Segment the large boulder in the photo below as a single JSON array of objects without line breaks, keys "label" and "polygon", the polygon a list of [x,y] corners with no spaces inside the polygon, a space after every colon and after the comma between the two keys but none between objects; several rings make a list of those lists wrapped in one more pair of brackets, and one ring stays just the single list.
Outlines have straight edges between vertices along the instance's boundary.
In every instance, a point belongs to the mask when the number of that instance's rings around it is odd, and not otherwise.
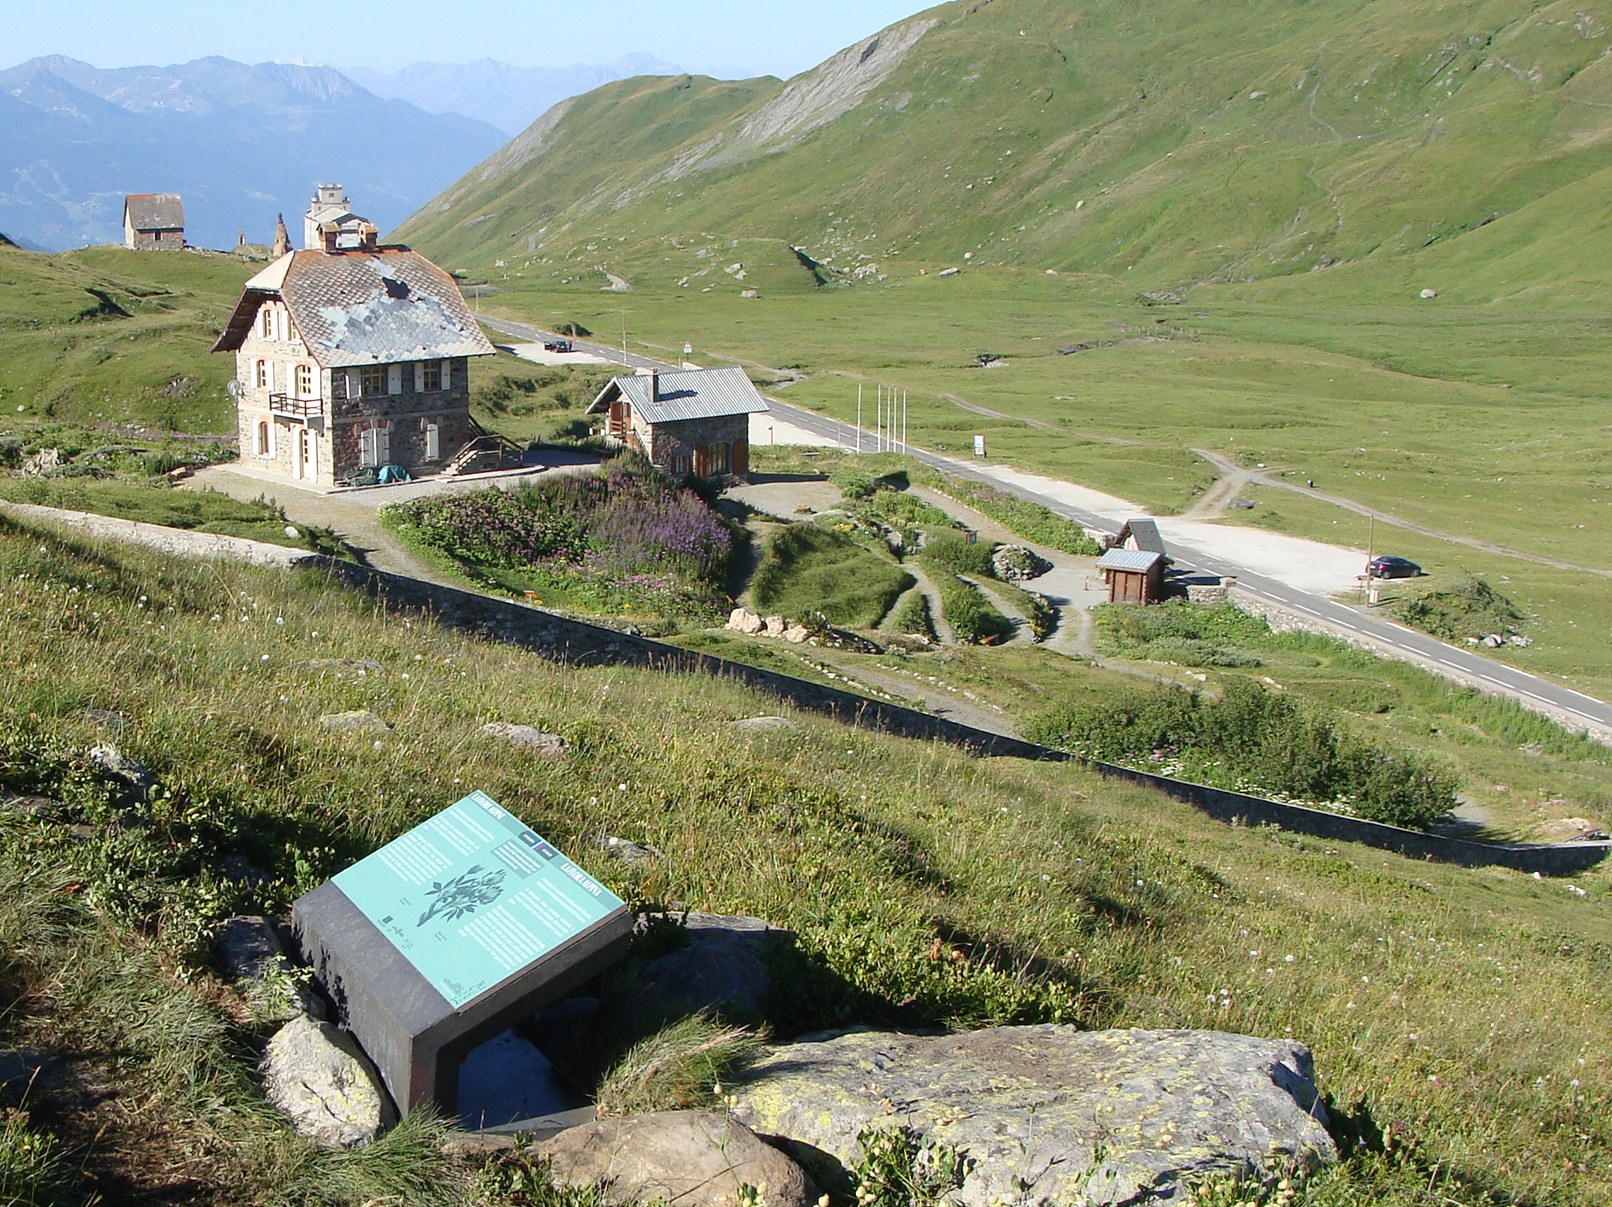
[{"label": "large boulder", "polygon": [[857,1136],[864,1128],[910,1127],[926,1138],[962,1149],[974,1164],[955,1197],[963,1205],[1064,1203],[1129,1204],[1185,1195],[1184,1183],[1212,1173],[1284,1167],[1294,1159],[1311,1166],[1337,1157],[1315,1086],[1310,1052],[1299,1043],[1215,1032],[1122,1030],[1082,1032],[1065,1025],[996,1028],[944,1037],[861,1032],[774,1047],[733,1086],[735,1117],[760,1133],[782,1136],[849,1166],[858,1153]]},{"label": "large boulder", "polygon": [[642,972],[642,991],[647,999],[665,1004],[670,1010],[692,1013],[702,1010],[714,1010],[736,1020],[748,1020],[761,1016],[773,984],[766,957],[778,945],[788,941],[791,933],[752,917],[689,913],[683,919],[688,944],[651,962]]},{"label": "large boulder", "polygon": [[296,1132],[312,1141],[335,1148],[369,1143],[396,1120],[395,1111],[374,1069],[353,1039],[331,1025],[300,1015],[280,1029],[269,1042],[261,1067],[268,1100],[288,1115]]},{"label": "large boulder", "polygon": [[747,1186],[760,1190],[767,1207],[808,1207],[817,1200],[816,1188],[792,1159],[761,1141],[753,1132],[725,1115],[709,1112],[685,1111],[600,1119],[565,1131],[538,1146],[537,1156],[549,1159],[551,1176],[560,1184],[587,1189],[605,1181],[611,1202],[640,1203],[661,1202],[674,1207],[740,1207],[742,1189]]}]

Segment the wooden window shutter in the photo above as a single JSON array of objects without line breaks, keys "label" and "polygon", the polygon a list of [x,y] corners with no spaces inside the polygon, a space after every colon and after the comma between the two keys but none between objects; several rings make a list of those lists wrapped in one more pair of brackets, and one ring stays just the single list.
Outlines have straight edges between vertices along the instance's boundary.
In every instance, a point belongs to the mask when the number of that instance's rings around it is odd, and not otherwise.
[{"label": "wooden window shutter", "polygon": [[424,362],[417,362],[413,365],[414,389],[417,393],[423,393],[425,389],[425,366]]},{"label": "wooden window shutter", "polygon": [[387,366],[388,378],[388,394],[396,395],[402,392],[402,371],[403,367],[400,363]]},{"label": "wooden window shutter", "polygon": [[382,428],[374,429],[375,459],[375,465],[384,465],[390,461],[390,435],[389,430]]},{"label": "wooden window shutter", "polygon": [[365,466],[375,466],[379,463],[377,460],[376,433],[375,429],[365,429],[359,433],[360,447],[360,463]]},{"label": "wooden window shutter", "polygon": [[441,388],[445,390],[451,387],[452,381],[452,367],[453,361],[444,359],[442,362],[441,369]]}]

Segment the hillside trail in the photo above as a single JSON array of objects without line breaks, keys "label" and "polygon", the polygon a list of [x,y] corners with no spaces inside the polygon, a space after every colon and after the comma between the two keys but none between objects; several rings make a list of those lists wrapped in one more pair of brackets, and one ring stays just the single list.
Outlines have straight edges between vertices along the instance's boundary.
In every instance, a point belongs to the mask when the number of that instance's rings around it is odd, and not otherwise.
[{"label": "hillside trail", "polygon": [[939,592],[920,566],[913,562],[903,563],[903,568],[915,578],[916,584],[914,589],[922,593],[928,603],[931,623],[933,627],[938,641],[944,645],[957,645],[956,632],[945,618],[941,604]]},{"label": "hillside trail", "polygon": [[1365,516],[1372,517],[1378,522],[1435,539],[1458,544],[1485,552],[1557,568],[1612,578],[1612,570],[1563,561],[1452,533],[1381,512],[1357,501],[1285,480],[1281,476],[1245,469],[1226,456],[1206,449],[1192,448],[1192,452],[1209,462],[1223,475],[1181,519],[1223,519],[1229,503],[1243,487],[1251,483],[1285,490]]},{"label": "hillside trail", "polygon": [[213,490],[244,502],[264,498],[282,509],[289,524],[330,529],[355,552],[363,565],[445,586],[459,586],[407,547],[396,535],[381,525],[376,512],[383,499],[366,497],[368,492],[327,496],[237,473],[225,465],[199,469],[184,488]]},{"label": "hillside trail", "polygon": [[975,587],[989,603],[1005,616],[1012,627],[1012,632],[1008,638],[998,644],[998,649],[1002,646],[1035,644],[1033,637],[1033,629],[1027,616],[992,588],[988,582],[976,576],[958,576],[965,582]]}]

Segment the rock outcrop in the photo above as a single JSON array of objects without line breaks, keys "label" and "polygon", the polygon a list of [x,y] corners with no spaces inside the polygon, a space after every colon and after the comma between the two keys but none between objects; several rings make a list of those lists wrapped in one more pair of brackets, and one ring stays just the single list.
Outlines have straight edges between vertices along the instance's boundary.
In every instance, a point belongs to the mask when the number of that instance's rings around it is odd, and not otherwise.
[{"label": "rock outcrop", "polygon": [[543,731],[531,726],[500,721],[483,724],[481,733],[502,740],[515,749],[527,751],[541,757],[560,758],[568,752],[570,745],[563,736]]},{"label": "rock outcrop", "polygon": [[1211,1173],[1324,1162],[1337,1156],[1313,1080],[1310,1052],[1297,1042],[1204,1031],[1079,1031],[1071,1026],[999,1027],[943,1037],[861,1032],[773,1047],[734,1086],[734,1116],[758,1132],[787,1138],[850,1167],[862,1129],[905,1126],[934,1141],[958,1147],[974,1162],[956,1198],[963,1205],[1062,1203],[1129,1204],[1178,1195],[1186,1182]]},{"label": "rock outcrop", "polygon": [[753,1132],[725,1115],[709,1112],[685,1111],[600,1119],[565,1131],[536,1147],[537,1156],[548,1159],[552,1178],[564,1185],[586,1189],[607,1181],[611,1202],[641,1203],[660,1202],[677,1207],[740,1207],[742,1189],[747,1186],[760,1190],[767,1207],[808,1207],[816,1201],[818,1191],[793,1160],[761,1141]]},{"label": "rock outcrop", "polygon": [[711,1009],[733,1019],[744,1021],[761,1016],[773,983],[765,958],[779,944],[787,942],[791,933],[752,917],[689,913],[683,917],[688,945],[650,962],[642,974],[641,991],[646,997],[687,1013]]}]

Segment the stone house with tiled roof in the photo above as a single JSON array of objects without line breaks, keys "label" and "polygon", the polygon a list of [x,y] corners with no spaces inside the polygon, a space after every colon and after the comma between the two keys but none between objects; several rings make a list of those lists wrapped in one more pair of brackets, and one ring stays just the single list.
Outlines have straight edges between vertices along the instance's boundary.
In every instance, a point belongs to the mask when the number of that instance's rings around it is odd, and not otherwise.
[{"label": "stone house with tiled roof", "polygon": [[468,358],[495,354],[449,274],[407,247],[377,245],[374,228],[366,224],[359,246],[337,249],[333,237],[324,250],[291,251],[249,280],[213,351],[234,352],[241,461],[308,484],[334,484],[367,470],[397,465],[412,475],[456,469],[484,436],[469,414]]},{"label": "stone house with tiled roof", "polygon": [[648,371],[612,379],[589,407],[587,414],[604,416],[604,437],[610,442],[635,449],[659,469],[673,476],[715,479],[744,478],[748,472],[749,416],[769,409],[741,367],[725,366],[716,368]]},{"label": "stone house with tiled roof", "polygon": [[185,246],[184,228],[185,221],[181,197],[176,193],[126,195],[124,213],[124,239],[126,248],[140,250],[182,250]]}]

